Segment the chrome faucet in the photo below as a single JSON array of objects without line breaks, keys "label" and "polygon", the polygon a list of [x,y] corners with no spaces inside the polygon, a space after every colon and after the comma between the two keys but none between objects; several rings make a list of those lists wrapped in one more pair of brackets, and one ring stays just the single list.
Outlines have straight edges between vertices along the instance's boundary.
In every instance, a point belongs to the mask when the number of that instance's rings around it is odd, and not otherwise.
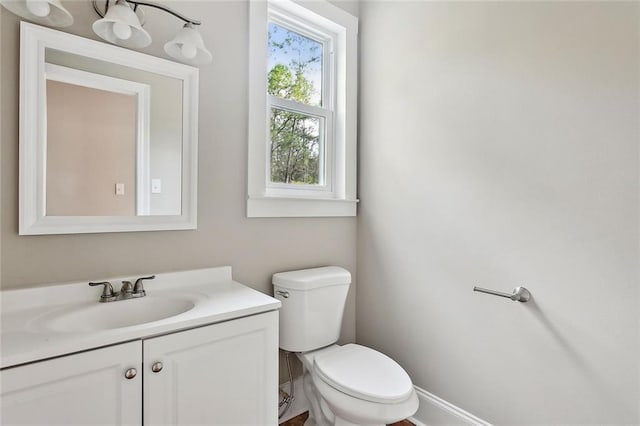
[{"label": "chrome faucet", "polygon": [[122,281],[120,292],[115,292],[111,283],[107,281],[99,282],[89,282],[89,286],[95,286],[102,285],[104,286],[102,294],[100,297],[99,301],[103,303],[142,297],[146,295],[143,285],[143,280],[155,279],[155,275],[150,275],[152,276],[141,277],[135,280],[135,284],[132,284],[130,280]]},{"label": "chrome faucet", "polygon": [[120,291],[120,299],[122,299],[131,298],[133,293],[133,286],[131,282],[129,281],[122,281],[122,285]]},{"label": "chrome faucet", "polygon": [[150,275],[152,276],[142,277],[138,278],[135,282],[133,289],[133,297],[142,297],[146,295],[146,291],[144,289],[143,284],[143,280],[148,280],[155,279],[155,275]]},{"label": "chrome faucet", "polygon": [[103,291],[99,301],[102,302],[111,302],[117,300],[118,293],[114,291],[112,286],[110,282],[106,281],[102,282],[89,282],[89,285],[92,286],[104,285]]}]

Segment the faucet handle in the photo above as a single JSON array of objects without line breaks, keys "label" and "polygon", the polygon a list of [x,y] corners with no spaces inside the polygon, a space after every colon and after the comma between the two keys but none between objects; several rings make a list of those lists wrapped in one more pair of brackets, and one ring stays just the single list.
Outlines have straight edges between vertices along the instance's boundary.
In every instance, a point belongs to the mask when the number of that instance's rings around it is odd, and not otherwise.
[{"label": "faucet handle", "polygon": [[131,294],[133,291],[133,284],[130,282],[132,281],[125,280],[127,281],[122,281],[122,284],[120,292],[124,294]]},{"label": "faucet handle", "polygon": [[91,286],[95,286],[102,285],[104,286],[102,294],[100,297],[100,302],[108,302],[116,300],[117,294],[113,289],[111,283],[107,281],[101,282],[89,282],[88,284]]},{"label": "faucet handle", "polygon": [[133,290],[133,294],[137,296],[138,297],[144,296],[147,294],[146,293],[143,286],[143,280],[155,279],[155,275],[150,275],[152,276],[141,277],[136,280],[134,286]]}]

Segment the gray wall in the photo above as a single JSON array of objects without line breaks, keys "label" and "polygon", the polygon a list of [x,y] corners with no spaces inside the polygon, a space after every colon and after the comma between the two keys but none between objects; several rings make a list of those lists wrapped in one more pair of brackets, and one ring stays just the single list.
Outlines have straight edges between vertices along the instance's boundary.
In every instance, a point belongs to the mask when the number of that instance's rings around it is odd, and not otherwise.
[{"label": "gray wall", "polygon": [[[520,2],[365,2],[361,4],[360,156],[358,248],[357,340],[391,354],[408,370],[417,385],[486,420],[498,424],[639,424],[638,236],[640,3]],[[535,300],[525,305],[471,291],[474,285],[509,291],[519,284],[531,289]]]},{"label": "gray wall", "polygon": [[[1,284],[4,289],[30,286],[60,281],[93,280],[104,277],[150,273],[232,264],[235,279],[267,293],[271,292],[270,277],[272,273],[290,269],[332,264],[344,266],[355,274],[356,218],[304,219],[245,219],[246,184],[248,2],[182,2],[173,5],[178,10],[203,21],[202,34],[214,57],[214,63],[200,67],[199,189],[198,230],[187,231],[48,236],[18,236],[18,202],[18,125],[19,37],[18,18],[0,7],[1,103],[1,162],[2,194],[1,219],[2,269]],[[147,27],[155,42],[143,52],[165,57],[162,47],[181,27],[180,21],[148,7]],[[96,18],[89,2],[64,2],[75,17],[76,23],[65,31],[96,39],[89,26]],[[354,340],[354,302],[355,286],[353,286],[345,317],[342,340]]]}]

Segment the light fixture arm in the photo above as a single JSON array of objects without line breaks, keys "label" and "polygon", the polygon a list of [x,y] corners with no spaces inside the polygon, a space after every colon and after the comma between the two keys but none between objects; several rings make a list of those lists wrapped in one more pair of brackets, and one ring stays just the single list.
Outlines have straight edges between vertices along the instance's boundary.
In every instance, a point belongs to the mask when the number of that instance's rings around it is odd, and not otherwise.
[{"label": "light fixture arm", "polygon": [[[92,0],[92,4],[95,11],[101,18],[95,21],[92,26],[95,33],[103,39],[111,43],[130,48],[141,48],[149,46],[152,41],[148,32],[142,27],[144,18],[143,10],[138,6],[149,6],[168,13],[181,20],[185,23],[175,37],[164,45],[165,52],[171,57],[179,61],[193,65],[211,63],[212,55],[205,46],[202,36],[194,27],[201,25],[200,21],[189,18],[163,5],[148,0],[116,0],[115,4],[110,4],[113,0]],[[104,8],[100,7],[104,1]],[[58,0],[45,0],[49,1],[60,1]]]},{"label": "light fixture arm", "polygon": [[[170,14],[178,18],[187,23],[195,25],[201,25],[201,21],[195,20],[187,17],[167,7],[154,2],[135,0],[127,0],[127,3],[133,4],[137,7],[139,5],[151,7],[161,10]],[[92,0],[93,7],[97,14],[103,19],[109,7],[109,0],[105,0],[105,4],[104,11],[99,8],[98,4],[98,0]]]}]

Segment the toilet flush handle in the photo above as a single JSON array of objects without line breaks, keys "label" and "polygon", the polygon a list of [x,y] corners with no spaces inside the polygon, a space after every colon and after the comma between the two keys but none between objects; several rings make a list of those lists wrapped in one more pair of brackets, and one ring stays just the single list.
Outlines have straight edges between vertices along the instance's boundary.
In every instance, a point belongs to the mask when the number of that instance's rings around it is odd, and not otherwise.
[{"label": "toilet flush handle", "polygon": [[290,293],[286,291],[281,290],[277,290],[276,293],[278,295],[282,296],[284,298],[288,298],[290,295]]}]

